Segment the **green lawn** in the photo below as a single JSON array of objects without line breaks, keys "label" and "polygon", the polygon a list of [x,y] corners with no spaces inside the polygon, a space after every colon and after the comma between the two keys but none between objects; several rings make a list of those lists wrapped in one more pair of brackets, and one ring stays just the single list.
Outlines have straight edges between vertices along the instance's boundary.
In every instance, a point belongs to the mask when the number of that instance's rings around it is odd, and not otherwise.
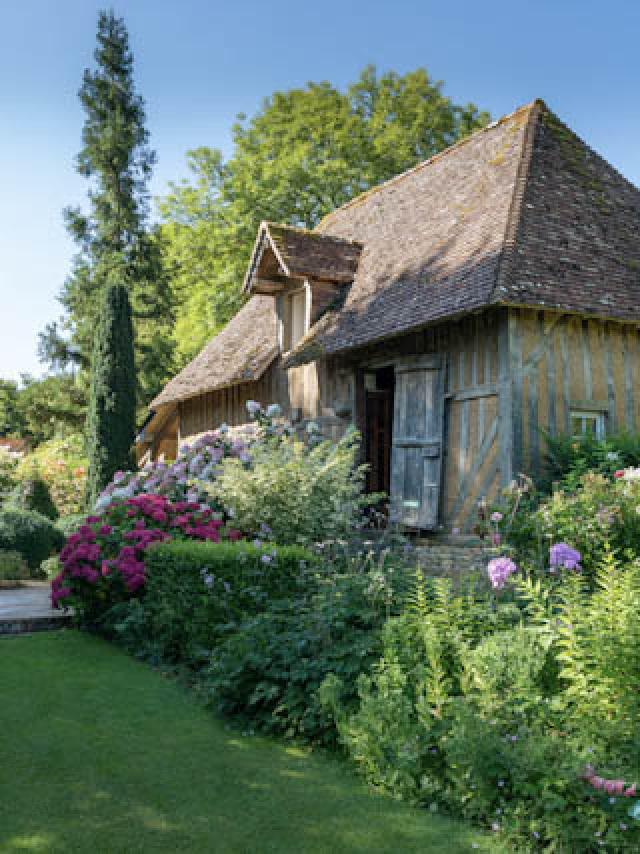
[{"label": "green lawn", "polygon": [[178,686],[100,640],[70,631],[0,640],[0,852],[8,852],[124,852],[314,852],[453,852],[494,850],[489,838],[473,830],[371,793],[350,774],[347,765],[266,739],[242,736],[228,730]]}]

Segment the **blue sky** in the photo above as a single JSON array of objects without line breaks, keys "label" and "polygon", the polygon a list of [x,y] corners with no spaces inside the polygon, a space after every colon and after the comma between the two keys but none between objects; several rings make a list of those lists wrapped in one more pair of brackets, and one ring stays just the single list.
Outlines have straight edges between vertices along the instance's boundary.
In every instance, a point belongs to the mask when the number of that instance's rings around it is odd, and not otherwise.
[{"label": "blue sky", "polygon": [[[536,97],[543,97],[557,114],[632,181],[640,186],[640,4],[634,0],[510,0],[450,0],[325,0],[321,2],[236,0],[119,0],[112,7],[126,18],[136,62],[136,82],[147,103],[148,124],[159,159],[151,189],[156,196],[165,190],[167,182],[184,176],[184,152],[204,144],[229,150],[229,129],[237,112],[252,113],[269,92],[324,79],[342,87],[355,79],[366,63],[402,72],[424,65],[434,78],[445,80],[445,90],[455,101],[474,101],[497,117]],[[19,377],[21,372],[42,373],[36,357],[37,332],[61,313],[55,298],[69,268],[73,248],[62,226],[61,208],[84,201],[85,185],[73,170],[83,119],[76,95],[84,68],[92,62],[97,10],[106,4],[82,0],[3,0],[0,50],[0,377]]]}]

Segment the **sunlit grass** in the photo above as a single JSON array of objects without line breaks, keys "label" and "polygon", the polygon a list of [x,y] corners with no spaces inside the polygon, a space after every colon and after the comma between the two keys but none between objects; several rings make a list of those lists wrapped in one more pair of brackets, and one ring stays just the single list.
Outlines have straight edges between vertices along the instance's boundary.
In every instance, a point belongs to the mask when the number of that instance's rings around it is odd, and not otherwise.
[{"label": "sunlit grass", "polygon": [[351,775],[346,764],[265,739],[241,736],[228,730],[175,684],[98,639],[68,631],[0,641],[0,852],[86,852],[98,854],[141,852],[279,852],[458,852],[494,850],[490,838],[466,827],[372,794]]}]

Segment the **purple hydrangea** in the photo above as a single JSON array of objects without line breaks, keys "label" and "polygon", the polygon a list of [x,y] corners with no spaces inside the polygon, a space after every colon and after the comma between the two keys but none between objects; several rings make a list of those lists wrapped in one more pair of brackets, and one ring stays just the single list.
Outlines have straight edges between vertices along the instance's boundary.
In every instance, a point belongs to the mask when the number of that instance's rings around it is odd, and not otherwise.
[{"label": "purple hydrangea", "polygon": [[509,576],[516,572],[518,568],[514,561],[505,556],[491,559],[487,567],[487,571],[492,587],[497,590],[501,590],[504,586]]},{"label": "purple hydrangea", "polygon": [[550,551],[550,566],[553,572],[557,567],[576,571],[581,571],[582,568],[580,564],[581,558],[580,552],[565,543],[558,543],[551,546]]}]

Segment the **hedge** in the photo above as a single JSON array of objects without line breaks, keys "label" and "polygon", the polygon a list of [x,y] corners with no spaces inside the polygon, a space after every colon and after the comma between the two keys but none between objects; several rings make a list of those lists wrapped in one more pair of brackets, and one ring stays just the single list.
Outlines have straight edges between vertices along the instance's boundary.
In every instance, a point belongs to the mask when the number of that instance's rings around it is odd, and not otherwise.
[{"label": "hedge", "polygon": [[236,629],[243,619],[264,610],[268,602],[292,595],[319,566],[316,557],[304,548],[296,546],[257,546],[247,542],[219,543],[179,541],[152,547],[145,557],[145,573],[147,578],[143,602],[144,618],[149,638],[163,660],[193,663],[205,658],[221,639]]}]

